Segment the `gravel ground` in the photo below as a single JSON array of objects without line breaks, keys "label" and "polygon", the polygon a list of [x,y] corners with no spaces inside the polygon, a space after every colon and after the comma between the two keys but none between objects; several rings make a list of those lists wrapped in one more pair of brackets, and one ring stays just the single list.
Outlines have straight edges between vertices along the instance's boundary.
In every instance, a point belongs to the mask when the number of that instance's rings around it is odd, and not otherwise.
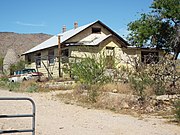
[{"label": "gravel ground", "polygon": [[[180,126],[175,125],[167,123],[167,120],[162,119],[154,117],[150,117],[146,116],[145,118],[141,119],[133,117],[128,115],[116,114],[110,111],[102,110],[89,109],[74,105],[66,104],[55,98],[55,92],[43,93],[32,93],[34,94],[26,93],[18,93],[10,92],[6,90],[0,90],[0,97],[30,97],[35,101],[36,105],[36,135],[180,135]],[[16,102],[0,101],[0,114],[12,114],[27,113],[31,112],[31,108],[29,103],[20,101]],[[31,125],[31,120],[28,118],[19,118],[17,119],[0,119],[0,129],[11,129],[16,128],[20,129],[25,128],[29,128]],[[24,133],[21,135],[29,135]]]}]

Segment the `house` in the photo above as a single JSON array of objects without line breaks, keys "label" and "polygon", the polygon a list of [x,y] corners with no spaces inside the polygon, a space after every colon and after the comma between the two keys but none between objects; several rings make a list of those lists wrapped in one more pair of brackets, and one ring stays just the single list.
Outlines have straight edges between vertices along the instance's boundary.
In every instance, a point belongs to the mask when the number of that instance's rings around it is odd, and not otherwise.
[{"label": "house", "polygon": [[[149,51],[159,55],[157,50],[141,49],[135,48],[130,46],[125,40],[112,30],[105,24],[98,20],[89,24],[79,27],[77,22],[74,23],[74,28],[70,30],[66,31],[66,27],[64,25],[62,33],[54,36],[45,41],[24,53],[26,62],[28,63],[25,67],[32,68],[36,68],[40,72],[44,73],[48,77],[56,78],[62,76],[66,76],[62,69],[67,67],[67,63],[71,63],[76,61],[79,59],[87,57],[87,56],[96,55],[102,52],[105,52],[106,58],[107,60],[112,61],[113,57],[119,64],[118,65],[128,64],[128,60],[127,56],[139,56],[143,55],[148,54]],[[111,64],[108,65],[110,69],[111,68]]]}]

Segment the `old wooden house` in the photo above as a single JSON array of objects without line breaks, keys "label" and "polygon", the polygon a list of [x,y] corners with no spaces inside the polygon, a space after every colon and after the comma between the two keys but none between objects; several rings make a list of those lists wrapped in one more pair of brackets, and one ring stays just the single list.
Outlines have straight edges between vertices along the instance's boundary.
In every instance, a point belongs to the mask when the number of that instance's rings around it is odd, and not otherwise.
[{"label": "old wooden house", "polygon": [[[66,31],[66,26],[63,27],[62,33],[54,36],[38,45],[24,53],[23,53],[27,62],[26,67],[29,68],[35,68],[46,76],[55,78],[60,77],[65,77],[66,75],[62,69],[66,67],[69,63],[73,63],[79,59],[94,55],[97,55],[103,52],[108,62],[113,60],[114,58],[118,66],[127,65],[130,57],[134,56],[135,57],[139,57],[144,62],[144,56],[150,53],[154,53],[158,56],[160,52],[155,49],[140,48],[132,47],[121,37],[115,32],[99,20],[79,27],[77,22],[74,23],[74,28],[70,30]],[[111,61],[108,66],[111,69]]]}]

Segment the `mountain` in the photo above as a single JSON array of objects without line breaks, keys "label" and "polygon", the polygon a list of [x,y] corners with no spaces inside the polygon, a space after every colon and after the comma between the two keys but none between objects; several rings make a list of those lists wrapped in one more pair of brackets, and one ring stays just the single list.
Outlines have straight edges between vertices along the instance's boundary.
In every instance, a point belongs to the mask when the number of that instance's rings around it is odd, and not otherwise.
[{"label": "mountain", "polygon": [[6,54],[8,49],[10,48],[15,49],[13,50],[17,53],[16,54],[20,56],[23,52],[24,52],[41,43],[51,37],[53,36],[51,35],[41,33],[33,34],[22,34],[11,32],[0,32],[0,57],[5,57]]}]

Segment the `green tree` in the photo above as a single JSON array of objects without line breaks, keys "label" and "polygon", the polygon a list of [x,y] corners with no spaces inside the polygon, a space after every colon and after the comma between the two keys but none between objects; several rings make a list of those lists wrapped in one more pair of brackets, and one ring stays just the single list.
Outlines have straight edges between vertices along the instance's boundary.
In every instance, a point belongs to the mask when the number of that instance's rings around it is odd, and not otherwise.
[{"label": "green tree", "polygon": [[12,75],[13,73],[13,72],[17,70],[21,70],[25,68],[25,61],[23,60],[21,60],[15,64],[12,64],[10,67],[10,71]]},{"label": "green tree", "polygon": [[167,52],[174,52],[174,59],[178,59],[177,58],[180,52],[180,1],[178,0],[154,0],[150,7],[152,10],[148,13],[142,13],[140,18],[139,19],[129,23],[128,25],[128,29],[131,33],[127,37],[131,44],[140,47],[145,45],[148,46],[154,46],[158,49],[163,48],[165,48]]}]

